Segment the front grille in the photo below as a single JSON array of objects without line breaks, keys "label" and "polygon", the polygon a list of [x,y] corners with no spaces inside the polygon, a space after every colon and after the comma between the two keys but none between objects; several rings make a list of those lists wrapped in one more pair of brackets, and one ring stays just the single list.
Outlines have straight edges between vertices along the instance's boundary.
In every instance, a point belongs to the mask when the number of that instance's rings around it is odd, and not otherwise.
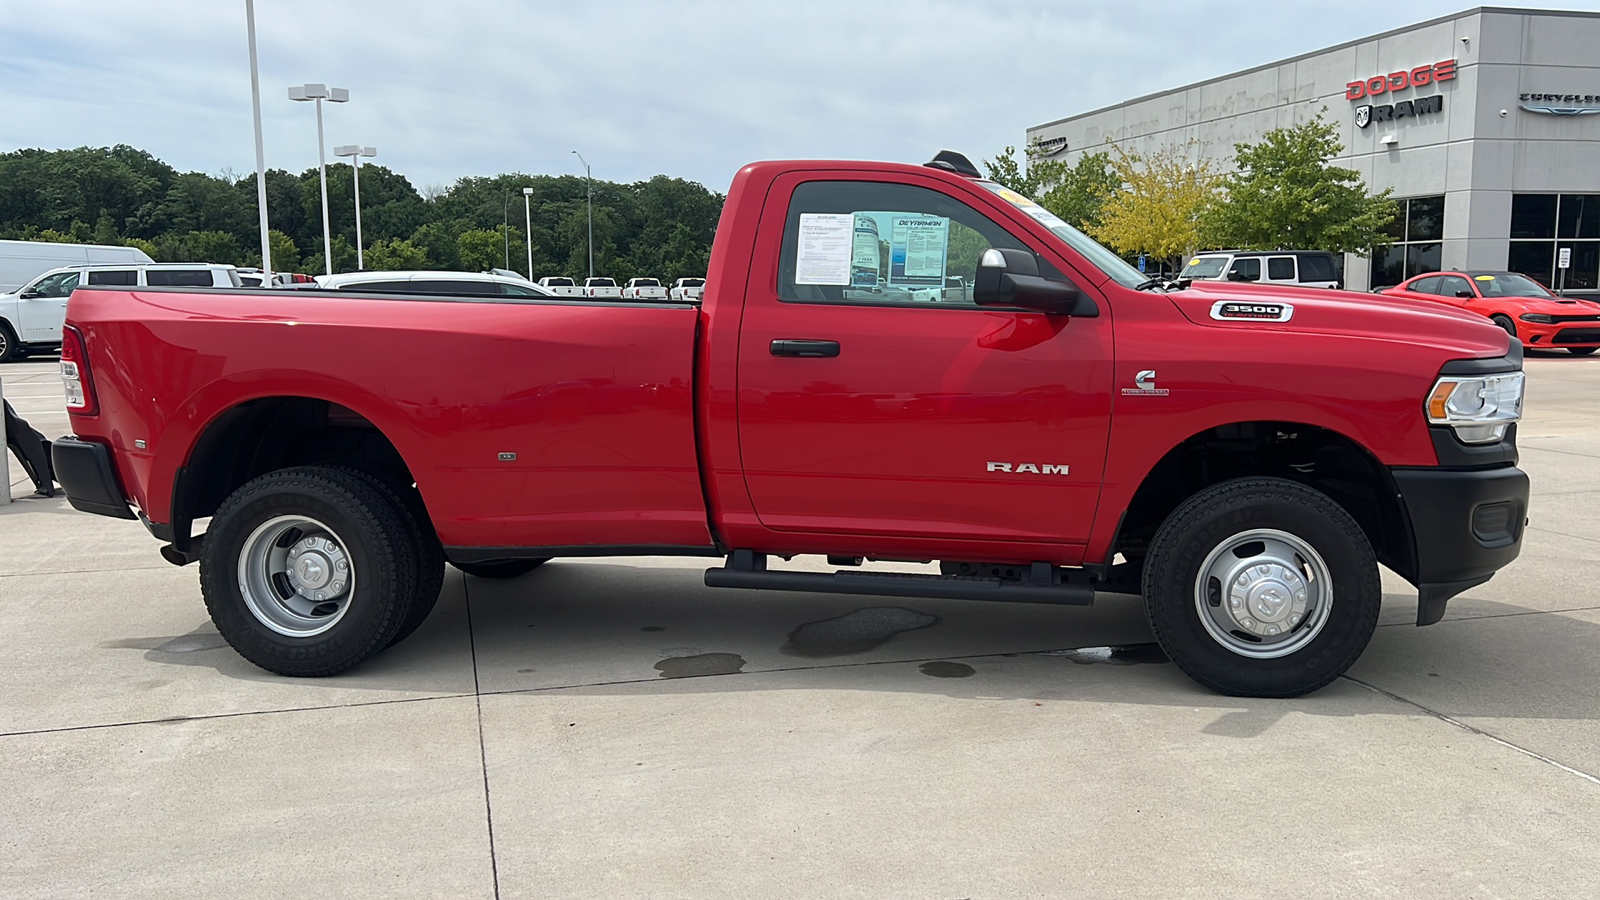
[{"label": "front grille", "polygon": [[1593,322],[1600,321],[1600,314],[1586,314],[1584,315],[1556,315],[1552,316],[1555,323],[1559,324],[1579,322]]},{"label": "front grille", "polygon": [[1570,328],[1558,332],[1552,340],[1552,344],[1569,344],[1600,343],[1600,328]]}]

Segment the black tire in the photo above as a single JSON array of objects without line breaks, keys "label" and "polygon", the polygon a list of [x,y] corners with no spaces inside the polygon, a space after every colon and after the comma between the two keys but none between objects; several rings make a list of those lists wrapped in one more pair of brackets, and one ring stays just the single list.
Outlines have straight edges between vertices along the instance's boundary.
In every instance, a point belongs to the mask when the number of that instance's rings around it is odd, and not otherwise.
[{"label": "black tire", "polygon": [[406,639],[429,617],[442,591],[445,560],[442,545],[433,527],[425,505],[415,487],[398,483],[353,467],[338,465],[330,467],[364,479],[386,494],[404,513],[417,548],[418,568],[416,576],[416,590],[400,628],[387,646],[393,646]]},{"label": "black tire", "polygon": [[20,348],[18,339],[14,331],[8,322],[0,320],[0,363],[9,362],[20,357]]},{"label": "black tire", "polygon": [[1596,352],[1600,347],[1571,347],[1567,348],[1572,355],[1579,356],[1587,356]]},{"label": "black tire", "polygon": [[526,559],[508,559],[477,562],[451,562],[451,565],[468,575],[491,579],[506,579],[518,577],[531,571],[548,561],[548,558],[530,558]]},{"label": "black tire", "polygon": [[1502,315],[1491,316],[1491,321],[1509,334],[1513,341],[1519,341],[1515,324],[1508,316]]},{"label": "black tire", "polygon": [[[1279,478],[1246,478],[1215,485],[1186,500],[1168,517],[1154,536],[1143,572],[1143,592],[1150,623],[1160,645],[1181,670],[1200,683],[1224,694],[1257,697],[1295,697],[1324,687],[1345,672],[1363,652],[1375,630],[1381,604],[1381,588],[1375,555],[1364,533],[1350,515],[1326,495],[1300,484]],[[1252,576],[1254,546],[1269,547],[1249,535],[1261,531],[1282,534],[1311,548],[1316,564],[1296,553],[1295,574],[1315,573],[1318,562],[1327,579],[1323,589],[1312,588],[1315,576],[1300,580],[1315,600],[1326,589],[1327,602],[1317,602],[1294,619],[1281,619],[1286,629],[1278,637],[1264,638],[1216,624],[1232,616],[1261,629],[1266,624],[1249,619],[1257,594],[1246,593],[1240,614],[1221,608],[1222,591],[1236,589],[1208,576],[1202,586],[1202,568],[1214,556],[1213,572],[1230,565],[1248,566],[1238,572],[1241,580]],[[1294,609],[1293,597],[1268,593],[1274,616]],[[1221,551],[1240,539],[1235,564]],[[1245,653],[1285,653],[1274,658],[1256,658]]]},{"label": "black tire", "polygon": [[[329,676],[346,670],[387,647],[405,621],[417,590],[418,552],[415,532],[402,505],[366,478],[336,468],[309,466],[281,470],[253,479],[234,492],[213,516],[201,553],[200,580],[207,608],[222,637],[245,659],[268,671],[289,676]],[[336,614],[317,633],[300,635],[269,626],[270,614],[254,611],[242,583],[269,569],[240,563],[250,548],[287,548],[292,534],[272,542],[262,537],[287,518],[322,523],[337,540],[353,580]],[[272,586],[290,584],[281,574],[267,577],[268,589],[249,592],[257,609],[285,609],[289,599],[305,602],[286,587],[271,595]],[[308,616],[334,615],[320,612],[318,606]]]}]

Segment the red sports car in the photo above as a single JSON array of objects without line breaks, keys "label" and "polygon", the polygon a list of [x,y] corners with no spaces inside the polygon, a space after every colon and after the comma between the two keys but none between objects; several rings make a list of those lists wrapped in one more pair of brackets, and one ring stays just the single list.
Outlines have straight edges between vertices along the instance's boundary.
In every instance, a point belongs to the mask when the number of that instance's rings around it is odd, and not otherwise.
[{"label": "red sports car", "polygon": [[1588,355],[1600,348],[1600,303],[1559,297],[1541,284],[1523,274],[1503,271],[1451,271],[1419,275],[1379,293],[1451,304],[1486,316],[1529,348],[1567,349],[1575,355]]}]

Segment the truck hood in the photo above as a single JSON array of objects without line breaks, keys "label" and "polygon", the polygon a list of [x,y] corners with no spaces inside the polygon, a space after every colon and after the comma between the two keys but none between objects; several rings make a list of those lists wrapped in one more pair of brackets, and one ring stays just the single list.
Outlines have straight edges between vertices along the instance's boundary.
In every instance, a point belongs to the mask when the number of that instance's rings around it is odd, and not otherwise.
[{"label": "truck hood", "polygon": [[1328,334],[1435,347],[1461,357],[1492,357],[1504,355],[1509,349],[1509,335],[1482,316],[1438,304],[1393,296],[1322,289],[1196,281],[1184,290],[1171,292],[1166,295],[1185,317],[1203,327],[1263,330],[1289,333]]}]

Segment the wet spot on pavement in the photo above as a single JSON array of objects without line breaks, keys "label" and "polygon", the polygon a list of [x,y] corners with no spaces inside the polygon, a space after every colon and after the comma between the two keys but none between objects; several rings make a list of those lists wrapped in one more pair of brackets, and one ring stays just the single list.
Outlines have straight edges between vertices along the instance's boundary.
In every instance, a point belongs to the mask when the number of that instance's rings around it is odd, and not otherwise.
[{"label": "wet spot on pavement", "polygon": [[734,674],[739,673],[747,663],[741,655],[730,653],[708,653],[691,656],[671,657],[660,660],[653,667],[659,671],[662,678],[676,678]]},{"label": "wet spot on pavement", "polygon": [[855,610],[845,615],[801,625],[790,634],[787,643],[780,648],[785,655],[808,657],[826,657],[861,653],[877,648],[901,633],[927,628],[940,623],[938,617],[913,610],[896,607],[874,607]]},{"label": "wet spot on pavement", "polygon": [[1065,657],[1075,663],[1086,665],[1101,663],[1116,665],[1160,664],[1169,662],[1169,659],[1156,643],[1119,646],[1107,646],[1051,651],[1047,651],[1046,655]]},{"label": "wet spot on pavement", "polygon": [[918,669],[925,675],[940,678],[962,678],[969,677],[975,674],[975,670],[970,666],[965,664],[946,661],[933,661],[921,664]]}]

